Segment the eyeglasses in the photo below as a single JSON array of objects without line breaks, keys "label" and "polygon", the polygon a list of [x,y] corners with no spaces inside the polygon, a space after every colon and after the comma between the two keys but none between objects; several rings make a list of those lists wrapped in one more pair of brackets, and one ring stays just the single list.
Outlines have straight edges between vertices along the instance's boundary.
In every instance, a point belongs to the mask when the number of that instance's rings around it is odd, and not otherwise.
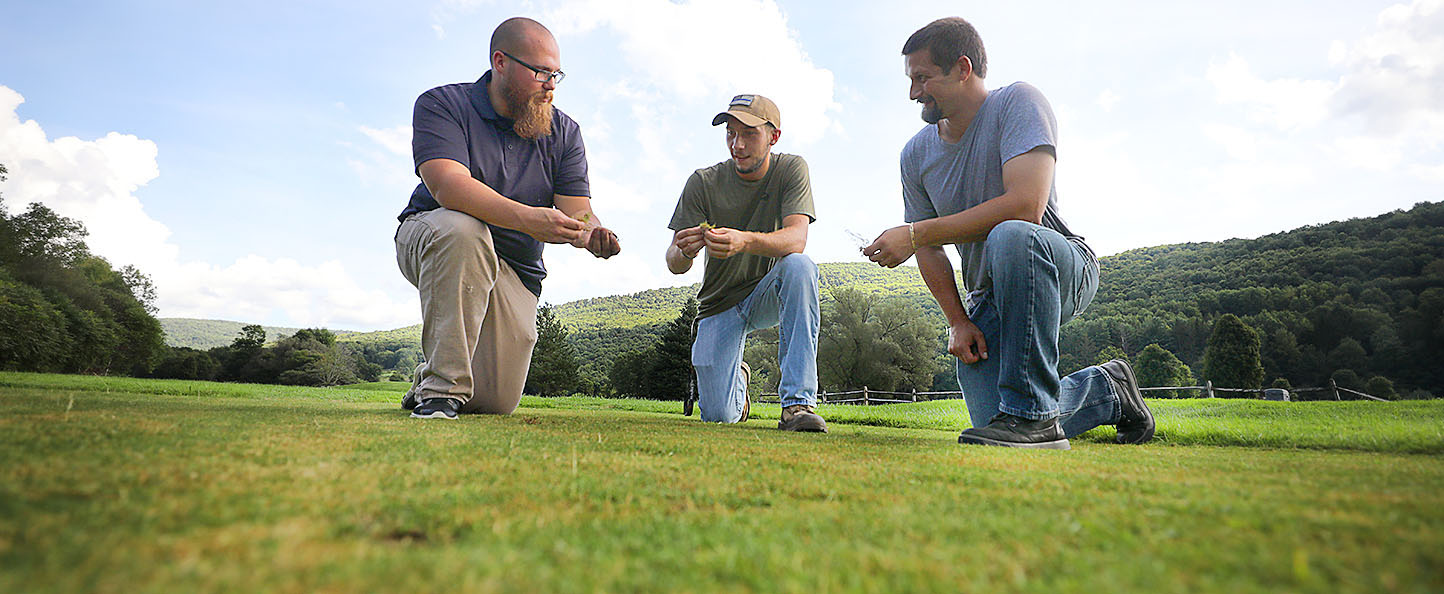
[{"label": "eyeglasses", "polygon": [[559,70],[555,71],[548,70],[534,66],[504,51],[500,51],[503,55],[534,72],[533,81],[544,83],[551,82],[554,86],[560,84],[565,78],[565,73]]}]

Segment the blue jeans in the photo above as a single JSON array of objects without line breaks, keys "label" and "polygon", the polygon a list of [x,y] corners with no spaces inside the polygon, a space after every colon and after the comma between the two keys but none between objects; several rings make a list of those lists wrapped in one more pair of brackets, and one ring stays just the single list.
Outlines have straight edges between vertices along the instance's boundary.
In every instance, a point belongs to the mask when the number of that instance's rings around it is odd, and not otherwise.
[{"label": "blue jeans", "polygon": [[1092,300],[1098,285],[1098,264],[1091,254],[1053,230],[1023,221],[1006,221],[995,226],[986,239],[983,258],[992,278],[992,287],[971,300],[969,317],[984,335],[990,358],[970,365],[956,359],[958,378],[974,427],[985,426],[999,411],[1032,420],[1057,417],[1066,436],[1072,437],[1103,424],[1116,424],[1120,414],[1119,398],[1104,371],[1093,365],[1062,378],[1058,377],[1059,327],[1083,311]]},{"label": "blue jeans", "polygon": [[818,269],[811,259],[802,254],[791,254],[781,259],[744,300],[728,310],[699,320],[692,352],[692,362],[697,374],[700,416],[703,421],[733,423],[740,419],[748,392],[740,368],[746,335],[755,330],[780,325],[778,358],[781,374],[779,391],[782,407],[798,404],[815,405],[818,386],[816,358],[820,320]]}]

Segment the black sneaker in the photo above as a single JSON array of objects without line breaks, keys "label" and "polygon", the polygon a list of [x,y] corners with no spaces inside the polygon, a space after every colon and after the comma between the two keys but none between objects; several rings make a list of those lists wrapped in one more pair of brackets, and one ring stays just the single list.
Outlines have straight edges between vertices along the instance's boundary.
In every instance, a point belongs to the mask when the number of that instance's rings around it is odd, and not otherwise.
[{"label": "black sneaker", "polygon": [[959,443],[967,444],[1024,448],[1070,450],[1071,446],[1061,430],[1056,418],[1034,421],[1004,413],[999,413],[984,427],[969,428],[960,434]]},{"label": "black sneaker", "polygon": [[827,433],[827,426],[825,421],[820,415],[816,414],[814,406],[798,404],[785,407],[782,412],[778,428],[784,431]]},{"label": "black sneaker", "polygon": [[415,392],[408,390],[403,397],[401,401],[401,409],[408,411],[415,409],[418,404],[418,400],[415,395]]},{"label": "black sneaker", "polygon": [[432,398],[424,401],[412,411],[410,417],[415,418],[448,419],[454,420],[458,418],[458,403],[452,399],[446,398]]},{"label": "black sneaker", "polygon": [[1116,426],[1117,430],[1116,443],[1123,444],[1142,444],[1152,439],[1155,433],[1155,419],[1142,397],[1138,382],[1129,364],[1122,359],[1115,359],[1099,366],[1107,375],[1112,382],[1120,401],[1120,418]]}]

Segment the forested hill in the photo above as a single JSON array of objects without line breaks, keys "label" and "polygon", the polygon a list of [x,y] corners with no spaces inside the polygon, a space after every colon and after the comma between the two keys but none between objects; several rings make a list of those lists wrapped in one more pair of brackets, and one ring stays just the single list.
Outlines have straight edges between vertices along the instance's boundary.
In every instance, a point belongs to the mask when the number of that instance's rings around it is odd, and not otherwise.
[{"label": "forested hill", "polygon": [[[1284,379],[1296,386],[1323,386],[1332,378],[1349,387],[1398,390],[1400,396],[1444,395],[1444,294],[1444,203],[1420,203],[1410,210],[1302,228],[1249,240],[1169,245],[1133,250],[1102,259],[1102,284],[1092,307],[1062,329],[1060,367],[1067,372],[1119,353],[1132,357],[1154,343],[1178,357],[1199,381],[1205,378],[1204,352],[1216,322],[1227,313],[1240,317],[1257,335],[1264,385]],[[617,354],[646,349],[697,288],[693,285],[576,301],[556,306],[555,314],[567,329],[585,371],[603,374]],[[825,308],[830,288],[845,287],[917,302],[928,316],[940,316],[915,268],[884,269],[868,263],[828,263],[820,265]],[[339,342],[360,343],[382,368],[406,371],[414,364],[420,329],[415,326],[388,331],[340,336]]]},{"label": "forested hill", "polygon": [[[184,318],[161,318],[160,322],[165,335],[166,344],[173,347],[187,347],[201,350],[230,345],[240,333],[241,329],[246,323],[232,321]],[[268,342],[273,342],[281,338],[293,335],[299,329],[293,328],[264,326]],[[334,331],[338,335],[347,334],[347,331]]]},{"label": "forested hill", "polygon": [[[687,286],[660,288],[629,294],[578,300],[555,306],[555,314],[569,332],[582,361],[610,360],[618,351],[646,347],[664,324],[674,319],[689,297],[696,296],[699,284]],[[884,293],[914,300],[925,307],[935,308],[915,267],[906,266],[888,270],[869,263],[825,263],[819,265],[823,302],[829,301],[828,290],[838,287],[850,287],[869,293]],[[420,324],[392,330],[337,336],[340,342],[376,344],[420,344]]]},{"label": "forested hill", "polygon": [[1296,386],[1322,386],[1331,378],[1361,387],[1372,377],[1389,378],[1406,397],[1409,390],[1422,389],[1444,396],[1444,366],[1438,363],[1444,352],[1444,203],[1433,202],[1367,219],[1355,219],[1302,228],[1249,240],[1170,245],[1129,251],[1102,259],[1102,284],[1094,304],[1081,318],[1063,328],[1064,368],[1082,363],[1105,346],[1115,346],[1131,356],[1153,342],[1165,347],[1199,373],[1203,365],[1203,353],[1215,320],[1228,313],[1240,317],[1258,333],[1265,384],[1283,377]]}]

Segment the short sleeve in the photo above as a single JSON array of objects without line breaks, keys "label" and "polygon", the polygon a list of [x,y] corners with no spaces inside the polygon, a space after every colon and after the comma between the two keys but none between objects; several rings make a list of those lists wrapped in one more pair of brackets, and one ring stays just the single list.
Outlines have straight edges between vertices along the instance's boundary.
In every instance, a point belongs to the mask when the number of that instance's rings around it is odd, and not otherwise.
[{"label": "short sleeve", "polygon": [[558,195],[590,197],[588,166],[584,144],[579,126],[572,125],[563,145],[560,149],[554,181],[554,193]]},{"label": "short sleeve", "polygon": [[904,221],[910,223],[934,218],[938,216],[922,182],[919,160],[915,153],[920,150],[914,142],[909,142],[905,147],[900,158],[900,164],[904,211]]},{"label": "short sleeve", "polygon": [[781,180],[779,209],[780,217],[784,218],[792,214],[802,214],[808,216],[813,223],[817,220],[813,196],[810,185],[810,175],[808,166],[805,160],[798,155],[789,160],[789,164],[786,174]]},{"label": "short sleeve", "polygon": [[703,206],[705,202],[703,194],[704,185],[700,172],[695,172],[688,178],[668,226],[672,230],[676,231],[693,227],[707,221],[707,214]]},{"label": "short sleeve", "polygon": [[419,176],[419,165],[434,158],[444,158],[456,161],[470,168],[470,156],[466,141],[466,135],[461,123],[459,114],[441,96],[439,89],[433,89],[421,95],[417,100],[414,107],[412,128],[413,132],[412,145],[415,169]]},{"label": "short sleeve", "polygon": [[1015,157],[1029,152],[1039,147],[1046,147],[1048,151],[1056,156],[1057,123],[1050,104],[1038,89],[1025,83],[1017,83],[1009,87],[1009,94],[1002,120],[1003,129],[1000,138],[1000,156],[1003,163]]}]

